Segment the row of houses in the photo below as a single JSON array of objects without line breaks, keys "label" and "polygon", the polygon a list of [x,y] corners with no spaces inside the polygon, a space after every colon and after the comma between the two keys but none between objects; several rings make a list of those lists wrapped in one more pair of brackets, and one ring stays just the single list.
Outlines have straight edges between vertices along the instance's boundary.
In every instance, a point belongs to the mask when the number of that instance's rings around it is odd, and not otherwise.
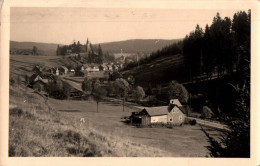
[{"label": "row of houses", "polygon": [[104,64],[97,66],[98,65],[93,65],[83,64],[81,67],[82,72],[84,70],[85,70],[89,72],[93,72],[104,71],[117,71],[123,67],[122,65],[118,64],[108,64],[104,63]]},{"label": "row of houses", "polygon": [[69,72],[74,72],[72,71],[76,72],[75,71],[74,69],[68,70],[68,68],[64,66],[54,67],[48,68],[37,65],[31,70],[36,74],[37,74],[41,75],[44,71],[44,73],[48,73],[56,75],[64,75],[68,73]]},{"label": "row of houses", "polygon": [[188,112],[188,106],[185,106],[180,103],[178,99],[171,99],[169,104],[168,106],[152,107],[148,107],[144,108],[140,111],[136,112],[132,112],[130,119],[131,123],[134,124],[149,125],[155,123],[170,123],[176,125],[181,125],[184,121]]},{"label": "row of houses", "polygon": [[91,65],[83,64],[80,69],[82,71],[87,70],[85,71],[92,72],[97,72],[102,71],[100,67],[101,66]]}]

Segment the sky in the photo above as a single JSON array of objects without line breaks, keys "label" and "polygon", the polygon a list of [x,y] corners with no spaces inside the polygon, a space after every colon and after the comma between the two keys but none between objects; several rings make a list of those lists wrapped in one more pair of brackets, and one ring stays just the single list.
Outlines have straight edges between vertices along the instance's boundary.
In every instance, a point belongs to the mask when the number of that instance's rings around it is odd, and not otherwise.
[{"label": "sky", "polygon": [[99,43],[132,39],[176,39],[183,38],[196,28],[197,23],[203,28],[205,28],[206,24],[211,24],[214,17],[218,11],[222,18],[227,17],[233,18],[234,13],[239,10],[227,9],[228,10],[188,9],[155,9],[129,8],[75,8],[67,7],[63,8],[51,7],[12,7],[10,10],[10,39],[14,41],[27,41],[48,43],[71,44],[74,40],[82,43],[86,42],[87,38],[94,44]]}]

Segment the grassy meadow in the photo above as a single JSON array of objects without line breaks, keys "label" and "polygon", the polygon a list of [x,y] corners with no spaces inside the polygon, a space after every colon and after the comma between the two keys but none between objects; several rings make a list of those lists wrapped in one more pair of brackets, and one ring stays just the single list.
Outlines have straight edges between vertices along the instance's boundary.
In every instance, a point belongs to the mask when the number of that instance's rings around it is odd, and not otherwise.
[{"label": "grassy meadow", "polygon": [[35,65],[40,64],[45,65],[43,66],[53,67],[57,66],[62,63],[60,61],[61,57],[57,56],[42,56],[24,55],[10,55],[10,78],[12,77],[16,77],[16,79],[19,75],[22,80],[27,73],[27,75],[31,75],[33,74],[32,69]]},{"label": "grassy meadow", "polygon": [[44,98],[30,90],[26,90],[22,87],[13,86],[10,87],[9,134],[9,156],[21,156],[19,157],[32,156],[38,157],[47,156],[52,157],[75,156],[79,157],[122,156],[170,156],[170,153],[159,149],[136,143],[126,139],[123,139],[117,135],[109,135],[102,132],[92,124],[87,121],[81,125],[79,120],[76,116],[74,117],[64,116],[65,113],[52,108],[52,100],[50,104],[45,102]]}]

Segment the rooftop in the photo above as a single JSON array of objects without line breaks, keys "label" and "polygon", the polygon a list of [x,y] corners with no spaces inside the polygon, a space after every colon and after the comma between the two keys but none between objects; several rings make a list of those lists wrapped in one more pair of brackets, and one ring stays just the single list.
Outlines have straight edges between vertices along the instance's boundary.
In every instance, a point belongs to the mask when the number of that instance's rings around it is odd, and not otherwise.
[{"label": "rooftop", "polygon": [[168,113],[168,106],[161,106],[157,107],[146,107],[143,109],[147,111],[147,112],[150,116],[163,115],[167,115]]}]

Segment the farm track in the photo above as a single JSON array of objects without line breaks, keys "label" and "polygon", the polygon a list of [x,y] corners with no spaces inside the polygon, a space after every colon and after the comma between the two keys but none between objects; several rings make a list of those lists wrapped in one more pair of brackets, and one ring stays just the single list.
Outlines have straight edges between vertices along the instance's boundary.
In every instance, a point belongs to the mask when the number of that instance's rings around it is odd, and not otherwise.
[{"label": "farm track", "polygon": [[228,130],[228,127],[227,126],[222,124],[218,122],[214,122],[210,121],[197,118],[189,117],[187,118],[190,120],[196,120],[197,123],[203,126],[211,127],[214,128],[222,130]]}]

